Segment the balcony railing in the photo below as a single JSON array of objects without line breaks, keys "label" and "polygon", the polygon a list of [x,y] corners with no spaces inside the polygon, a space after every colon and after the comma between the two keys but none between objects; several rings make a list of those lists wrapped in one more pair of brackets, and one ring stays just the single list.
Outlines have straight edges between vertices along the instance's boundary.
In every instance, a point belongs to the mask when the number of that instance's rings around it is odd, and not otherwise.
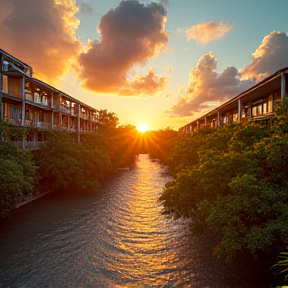
[{"label": "balcony railing", "polygon": [[9,123],[17,126],[21,126],[22,122],[22,120],[20,119],[15,119],[11,118],[9,119],[10,118],[6,119]]},{"label": "balcony railing", "polygon": [[81,118],[85,119],[89,119],[89,114],[87,113],[81,113]]},{"label": "balcony railing", "polygon": [[92,121],[95,122],[99,122],[99,117],[95,116],[92,116]]},{"label": "balcony railing", "polygon": [[34,125],[32,120],[25,120],[25,126],[28,127],[33,127]]},{"label": "balcony railing", "polygon": [[26,150],[35,150],[41,148],[39,147],[42,147],[40,146],[45,144],[45,141],[24,141],[24,145],[23,146],[23,141],[13,141],[15,142],[11,142],[15,145],[20,148],[24,148]]},{"label": "balcony railing", "polygon": [[70,109],[71,108],[63,105],[60,105],[61,112],[62,111],[70,114],[71,113]]},{"label": "balcony railing", "polygon": [[42,122],[37,122],[37,128],[50,129],[51,129],[51,124],[50,123]]},{"label": "balcony railing", "polygon": [[71,115],[76,116],[78,116],[78,107],[72,107],[71,110]]},{"label": "balcony railing", "polygon": [[76,127],[77,126],[70,126],[72,125],[68,126],[67,124],[61,124],[63,125],[59,124],[54,124],[53,128],[59,130],[64,130],[74,132],[77,130]]}]

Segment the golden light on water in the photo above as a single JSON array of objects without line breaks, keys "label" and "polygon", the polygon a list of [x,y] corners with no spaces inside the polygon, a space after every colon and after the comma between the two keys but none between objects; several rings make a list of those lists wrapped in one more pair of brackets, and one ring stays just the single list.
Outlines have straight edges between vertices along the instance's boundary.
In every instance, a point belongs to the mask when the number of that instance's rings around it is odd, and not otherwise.
[{"label": "golden light on water", "polygon": [[142,124],[138,126],[137,125],[137,130],[143,133],[147,131],[148,129],[149,131],[149,127],[147,125],[143,124]]}]

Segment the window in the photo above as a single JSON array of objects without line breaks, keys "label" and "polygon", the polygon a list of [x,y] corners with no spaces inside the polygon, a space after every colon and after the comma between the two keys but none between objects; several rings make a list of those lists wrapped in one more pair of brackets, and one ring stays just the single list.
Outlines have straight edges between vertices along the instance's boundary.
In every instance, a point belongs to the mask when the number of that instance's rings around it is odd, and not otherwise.
[{"label": "window", "polygon": [[25,88],[25,98],[29,100],[33,101],[32,93],[30,89],[29,88]]},{"label": "window", "polygon": [[261,99],[257,101],[252,104],[252,117],[255,116],[259,116],[265,114],[263,111],[263,101],[264,103],[263,99]]},{"label": "window", "polygon": [[35,103],[39,103],[40,105],[41,101],[40,96],[38,92],[35,92],[34,95],[34,101]]},{"label": "window", "polygon": [[12,105],[8,104],[8,116],[7,114],[8,119],[13,119],[17,120],[20,119],[20,108],[17,106]]}]

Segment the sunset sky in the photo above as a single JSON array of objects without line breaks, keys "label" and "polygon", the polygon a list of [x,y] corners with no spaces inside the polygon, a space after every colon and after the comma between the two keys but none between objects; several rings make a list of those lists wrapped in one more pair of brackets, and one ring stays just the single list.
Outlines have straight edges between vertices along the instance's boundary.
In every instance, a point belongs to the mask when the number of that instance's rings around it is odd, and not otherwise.
[{"label": "sunset sky", "polygon": [[34,68],[34,76],[48,83],[74,97],[98,109],[106,109],[117,114],[121,124],[146,125],[153,129],[165,128],[169,126],[177,129],[221,103],[240,93],[280,69],[288,66],[288,0],[244,0],[240,1],[226,0],[161,0],[157,1],[79,0],[0,0],[0,47]]}]

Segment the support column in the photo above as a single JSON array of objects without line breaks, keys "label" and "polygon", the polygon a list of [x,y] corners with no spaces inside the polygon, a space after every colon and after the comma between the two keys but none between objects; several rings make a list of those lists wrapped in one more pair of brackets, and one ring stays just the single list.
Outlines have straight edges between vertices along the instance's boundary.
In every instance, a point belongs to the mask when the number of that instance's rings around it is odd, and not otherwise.
[{"label": "support column", "polygon": [[4,56],[0,55],[0,73],[1,71],[0,76],[0,123],[1,123],[4,117],[3,115],[4,115],[2,102],[3,104],[2,99],[3,83],[3,57]]},{"label": "support column", "polygon": [[52,111],[51,116],[51,129],[54,129],[54,108],[53,110],[54,106],[53,108],[54,102],[54,95],[51,95],[51,105],[50,103],[51,107],[50,107]]},{"label": "support column", "polygon": [[285,99],[286,93],[286,76],[287,75],[283,74],[281,76],[281,100],[283,101]]},{"label": "support column", "polygon": [[0,91],[0,123],[1,123],[4,117],[2,116],[4,115],[3,110],[4,106],[3,108],[2,94],[1,91],[2,93],[2,88]]},{"label": "support column", "polygon": [[221,126],[220,117],[220,110],[218,110],[217,117],[217,124],[219,128]]},{"label": "support column", "polygon": [[34,131],[33,134],[33,148],[35,149],[36,148],[40,148],[38,147],[37,146],[37,139],[36,141],[37,133],[39,133]]},{"label": "support column", "polygon": [[241,123],[241,111],[242,113],[241,101],[242,100],[238,99],[238,122]]},{"label": "support column", "polygon": [[204,124],[206,128],[207,126],[207,116],[205,116],[204,119]]},{"label": "support column", "polygon": [[78,115],[77,119],[78,123],[78,128],[77,135],[79,144],[81,142],[80,135],[80,130],[81,132],[80,125],[80,120],[81,110],[81,106],[82,105],[78,104]]},{"label": "support column", "polygon": [[91,134],[92,130],[92,117],[91,116],[92,112],[89,108],[88,110],[89,114],[89,131]]},{"label": "support column", "polygon": [[25,78],[23,75],[22,80],[21,94],[22,98],[22,120],[21,118],[22,122],[22,125],[24,128],[25,124],[25,109],[26,111],[25,102]]},{"label": "support column", "polygon": [[[25,95],[25,78],[23,75],[22,80],[21,94],[22,98],[22,127],[26,126],[25,125],[25,114],[26,110]],[[24,135],[23,134],[22,143],[22,147],[24,151],[25,149],[25,144],[26,140]]]},{"label": "support column", "polygon": [[249,109],[248,107],[250,115],[249,118],[253,118],[253,113],[252,102],[249,103]]}]

